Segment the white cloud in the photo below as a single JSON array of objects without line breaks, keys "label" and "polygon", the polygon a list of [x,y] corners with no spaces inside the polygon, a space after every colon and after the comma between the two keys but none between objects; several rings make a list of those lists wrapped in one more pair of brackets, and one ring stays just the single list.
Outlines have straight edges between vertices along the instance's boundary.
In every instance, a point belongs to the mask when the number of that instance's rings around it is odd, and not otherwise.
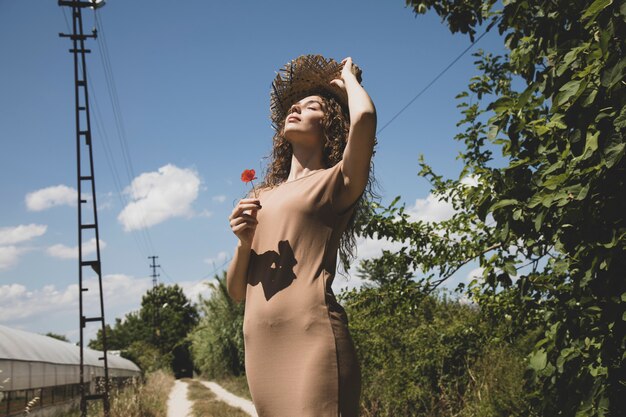
[{"label": "white cloud", "polygon": [[373,258],[381,256],[383,250],[393,251],[391,252],[399,251],[403,245],[401,242],[393,242],[386,239],[375,239],[360,237],[357,240],[357,256],[359,260]]},{"label": "white cloud", "polygon": [[13,246],[0,246],[0,270],[7,269],[15,265],[18,261],[21,254],[27,251],[29,249]]},{"label": "white cloud", "polygon": [[451,204],[440,199],[431,193],[424,199],[417,199],[414,205],[408,208],[405,212],[410,215],[410,220],[414,221],[433,222],[437,222],[449,219],[454,215],[455,211]]},{"label": "white cloud", "polygon": [[118,216],[118,220],[123,226],[125,231],[130,231],[150,227],[173,217],[190,216],[194,215],[191,205],[197,198],[200,185],[200,179],[197,173],[190,169],[182,169],[170,164],[160,167],[157,172],[143,173],[133,180],[130,186],[126,188],[125,193],[129,194],[132,200],[122,211]]},{"label": "white cloud", "polygon": [[213,214],[214,213],[206,209],[202,211],[196,214],[198,215],[196,216],[208,218],[212,217]]},{"label": "white cloud", "polygon": [[226,195],[217,195],[212,197],[212,200],[216,202],[221,203],[225,202],[226,198],[227,198]]},{"label": "white cloud", "polygon": [[479,185],[479,176],[477,175],[470,175],[462,178],[460,181],[461,184],[471,187],[475,187]]},{"label": "white cloud", "polygon": [[47,225],[27,224],[29,225],[21,225],[14,227],[10,227],[0,228],[0,245],[10,245],[30,240],[36,237],[42,236],[47,231]]},{"label": "white cloud", "polygon": [[[78,284],[72,284],[59,289],[54,285],[48,285],[35,289],[28,289],[23,285],[14,283],[0,286],[0,322],[9,323],[27,320],[34,320],[52,315],[59,316],[66,318],[68,323],[73,321],[78,308]],[[103,276],[103,287],[105,306],[109,323],[116,316],[115,311],[126,311],[139,307],[142,295],[151,287],[150,278],[136,278],[122,274],[111,274]],[[96,315],[99,311],[91,311],[90,307],[96,309],[99,304],[98,283],[96,277],[90,277],[84,281],[84,286],[90,290],[85,292],[83,297],[86,315]]]},{"label": "white cloud", "polygon": [[463,293],[458,299],[458,302],[463,305],[476,305],[476,302],[467,295],[468,294]]},{"label": "white cloud", "polygon": [[[57,244],[47,248],[46,253],[51,256],[62,259],[78,259],[78,246],[71,247],[61,244]],[[83,255],[88,255],[96,252],[96,240],[97,239],[93,238],[88,241],[83,243]],[[107,243],[100,239],[100,250],[104,249]]]},{"label": "white cloud", "polygon": [[75,206],[77,202],[77,189],[63,185],[58,185],[41,189],[30,193],[26,195],[25,200],[28,211],[41,211],[56,206],[64,205]]},{"label": "white cloud", "polygon": [[469,283],[473,280],[476,280],[481,281],[484,270],[485,269],[481,267],[477,267],[479,268],[472,269],[468,274],[465,280]]},{"label": "white cloud", "polygon": [[204,262],[214,267],[218,267],[224,263],[229,257],[230,256],[228,252],[224,251],[220,251],[215,257],[211,257],[204,259]]},{"label": "white cloud", "polygon": [[101,211],[111,209],[113,206],[113,196],[114,196],[113,192],[107,192],[109,193],[99,194],[98,197],[98,211]]},{"label": "white cloud", "polygon": [[[78,309],[78,284],[72,284],[59,288],[54,285],[45,285],[39,288],[29,288],[17,282],[6,285],[0,285],[0,323],[16,328],[43,333],[50,331],[65,334],[74,342],[78,339],[76,316]],[[136,278],[125,274],[110,274],[103,276],[103,287],[106,322],[111,325],[117,317],[122,318],[129,312],[140,310],[142,296],[152,287],[151,277]],[[98,282],[96,277],[88,277],[84,282],[84,286],[90,290],[84,293],[85,315],[90,316],[99,316],[99,305]],[[187,297],[194,302],[198,301],[198,296],[209,297],[212,290],[207,284],[210,280],[177,282]],[[85,336],[88,340],[95,337],[99,323],[91,323],[85,330]]]},{"label": "white cloud", "polygon": [[[382,250],[397,251],[404,245],[400,242],[392,242],[386,239],[357,237],[357,245],[356,258],[352,263],[350,268],[347,272],[348,280],[342,275],[337,272],[332,285],[333,290],[336,294],[345,289],[353,289],[362,287],[366,281],[357,277],[357,270],[362,260],[376,258],[382,255]],[[339,264],[336,269],[339,270]]]},{"label": "white cloud", "polygon": [[[417,199],[414,205],[408,208],[406,212],[410,215],[410,219],[414,221],[433,222],[437,222],[450,219],[455,214],[455,210],[451,203],[445,201],[440,197],[431,193],[424,199]],[[475,175],[464,176],[460,181],[460,183],[468,187],[475,187],[479,185],[479,176]]]},{"label": "white cloud", "polygon": [[184,293],[192,302],[197,303],[199,300],[200,295],[205,299],[210,297],[213,291],[213,290],[208,284],[215,281],[212,278],[211,280],[189,281],[184,281],[177,284],[182,288]]}]

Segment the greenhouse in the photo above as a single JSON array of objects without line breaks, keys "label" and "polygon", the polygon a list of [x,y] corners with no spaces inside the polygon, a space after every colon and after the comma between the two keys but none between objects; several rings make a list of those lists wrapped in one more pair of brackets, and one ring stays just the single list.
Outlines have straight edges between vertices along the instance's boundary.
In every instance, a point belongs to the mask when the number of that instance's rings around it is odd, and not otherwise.
[{"label": "greenhouse", "polygon": [[[29,404],[31,409],[41,409],[54,405],[69,404],[80,397],[80,347],[54,338],[7,327],[0,325],[0,417],[6,417],[21,414]],[[110,381],[117,385],[130,378],[141,376],[141,370],[131,361],[109,353],[107,355]],[[94,393],[98,382],[104,375],[102,352],[84,348],[84,361],[85,383],[89,384],[89,392]]]}]

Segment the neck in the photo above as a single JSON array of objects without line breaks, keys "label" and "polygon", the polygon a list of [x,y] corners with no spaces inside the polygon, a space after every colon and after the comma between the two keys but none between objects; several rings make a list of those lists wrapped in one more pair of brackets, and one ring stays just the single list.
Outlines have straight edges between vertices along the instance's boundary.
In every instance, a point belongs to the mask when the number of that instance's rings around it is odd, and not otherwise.
[{"label": "neck", "polygon": [[326,168],[323,163],[323,158],[322,149],[318,147],[314,149],[309,148],[298,145],[292,143],[293,155],[292,153],[290,173],[286,181],[292,181],[315,171]]}]

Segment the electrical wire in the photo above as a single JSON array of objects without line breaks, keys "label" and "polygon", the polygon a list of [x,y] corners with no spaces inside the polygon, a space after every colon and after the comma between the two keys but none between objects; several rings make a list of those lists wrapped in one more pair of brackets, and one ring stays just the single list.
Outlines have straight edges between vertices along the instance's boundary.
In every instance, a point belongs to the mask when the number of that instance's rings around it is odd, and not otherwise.
[{"label": "electrical wire", "polygon": [[401,114],[439,79],[443,75],[462,57],[485,36],[489,31],[497,22],[502,19],[502,15],[498,20],[498,21],[494,22],[488,26],[486,30],[474,41],[466,48],[449,64],[434,78],[424,87],[403,107],[386,123],[375,133],[378,135],[387,127]]},{"label": "electrical wire", "polygon": [[[136,176],[129,149],[127,136],[123,121],[121,108],[118,95],[109,53],[104,26],[97,10],[94,10],[94,19],[99,35],[98,39],[102,48],[98,48],[103,67],[107,89],[109,95],[114,117],[117,134],[122,156],[122,161],[127,174],[129,183],[132,188],[132,183]],[[155,254],[154,244],[145,221],[145,213],[141,213],[138,217],[139,221],[139,232],[150,252]]]},{"label": "electrical wire", "polygon": [[[216,267],[214,265],[214,269],[210,272],[201,277],[198,281],[201,281],[213,275],[219,270],[232,260],[232,256],[227,259],[220,265]],[[174,278],[172,278],[162,266],[159,266],[161,270],[171,283],[174,284],[176,283]]]},{"label": "electrical wire", "polygon": [[[113,179],[115,188],[122,207],[128,206],[129,202],[123,190],[122,182],[115,162],[116,158],[114,157],[107,131],[103,123],[104,119],[101,112],[96,93],[94,89],[94,84],[90,76],[89,72],[87,72],[88,86],[92,106],[95,111],[92,118],[99,136],[102,140],[94,142],[103,145],[105,158]],[[131,234],[141,255],[145,258],[151,252],[150,248],[146,242],[141,242],[136,233],[131,230]],[[70,25],[64,9],[60,8],[69,34],[71,30]]]}]

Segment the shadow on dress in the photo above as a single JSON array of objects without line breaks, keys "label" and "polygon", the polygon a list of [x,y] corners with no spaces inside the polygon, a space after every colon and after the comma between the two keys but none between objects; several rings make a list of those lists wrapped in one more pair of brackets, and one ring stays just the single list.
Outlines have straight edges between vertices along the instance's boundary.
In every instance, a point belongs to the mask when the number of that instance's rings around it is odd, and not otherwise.
[{"label": "shadow on dress", "polygon": [[260,283],[262,284],[265,297],[268,302],[276,293],[290,286],[296,276],[292,269],[297,263],[293,250],[288,240],[279,241],[278,248],[278,252],[274,251],[267,251],[259,255],[253,249],[251,253],[250,262],[255,275],[248,281],[253,287]]}]

